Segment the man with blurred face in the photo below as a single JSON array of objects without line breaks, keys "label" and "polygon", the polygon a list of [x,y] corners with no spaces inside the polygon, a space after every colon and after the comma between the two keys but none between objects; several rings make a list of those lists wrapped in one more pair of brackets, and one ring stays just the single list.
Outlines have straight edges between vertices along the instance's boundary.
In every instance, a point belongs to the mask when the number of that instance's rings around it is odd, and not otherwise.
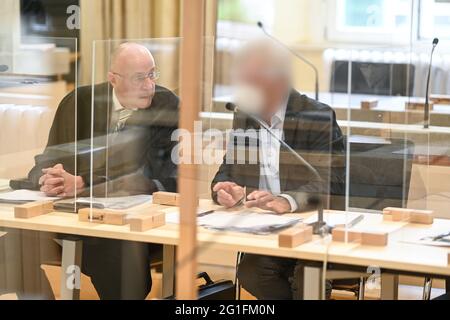
[{"label": "man with blurred face", "polygon": [[[227,208],[255,208],[280,214],[304,211],[314,208],[314,200],[318,197],[327,196],[329,192],[339,194],[344,186],[344,176],[343,167],[335,168],[333,162],[336,158],[331,155],[344,153],[343,135],[337,124],[334,111],[329,107],[300,94],[292,88],[292,80],[290,58],[287,52],[268,41],[257,41],[246,46],[238,55],[236,63],[236,87],[235,103],[242,112],[236,113],[233,125],[234,132],[258,130],[257,146],[258,160],[256,164],[246,160],[245,164],[235,162],[239,156],[229,154],[249,149],[252,144],[249,140],[237,139],[231,134],[226,157],[212,183],[212,196],[217,203]],[[240,264],[238,270],[238,276],[243,287],[259,299],[286,299],[301,298],[302,291],[297,289],[297,281],[294,276],[294,268],[300,270],[301,263],[293,259],[284,259],[246,254]],[[279,139],[284,141],[314,166],[323,180],[318,182],[316,177],[273,137],[252,118],[249,114],[263,121]]]},{"label": "man with blurred face", "polygon": [[[49,196],[66,197],[89,195],[91,188],[96,197],[105,197],[140,195],[150,195],[157,191],[177,192],[177,168],[171,159],[171,152],[176,143],[171,141],[171,136],[178,126],[178,98],[166,88],[155,85],[159,75],[153,56],[145,46],[134,43],[123,43],[112,54],[108,82],[91,87],[82,87],[71,93],[63,100],[58,108],[50,134],[47,147],[43,154],[36,157],[36,165],[29,174],[29,180],[39,189]],[[151,285],[149,254],[150,256],[150,245],[131,242],[101,239],[85,238],[83,245],[83,262],[82,271],[89,275],[99,294],[101,299],[144,299],[150,291]],[[94,135],[93,166],[91,168],[91,123]],[[67,154],[67,150],[73,150],[77,141],[76,154]],[[77,94],[77,106],[75,110],[75,94]],[[75,114],[77,118],[77,126],[75,129]],[[92,102],[94,108],[92,117]]]}]

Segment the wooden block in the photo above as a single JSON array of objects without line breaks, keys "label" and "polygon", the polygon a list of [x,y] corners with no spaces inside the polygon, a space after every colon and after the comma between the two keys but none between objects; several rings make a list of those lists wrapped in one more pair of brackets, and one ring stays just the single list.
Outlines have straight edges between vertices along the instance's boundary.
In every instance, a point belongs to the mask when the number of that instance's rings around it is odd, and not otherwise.
[{"label": "wooden block", "polygon": [[434,212],[432,211],[428,211],[424,210],[422,211],[416,210],[412,210],[410,220],[411,223],[420,224],[430,225],[434,223]]},{"label": "wooden block", "polygon": [[414,209],[396,208],[389,207],[384,209],[383,212],[386,221],[388,216],[392,217],[392,221],[401,222],[406,222],[418,224],[433,224],[434,220],[434,212],[430,210],[418,210]]},{"label": "wooden block", "polygon": [[130,231],[135,232],[143,232],[166,225],[165,224],[165,213],[161,212],[153,214],[134,216],[128,219],[128,220],[130,224]]},{"label": "wooden block", "polygon": [[110,211],[111,212],[106,212],[105,216],[104,221],[105,224],[121,226],[126,225],[129,223],[127,218],[128,216],[128,214],[124,212],[120,212]]},{"label": "wooden block", "polygon": [[[426,102],[417,100],[418,101],[412,100],[405,103],[406,110],[415,111],[423,111],[425,108],[425,103]],[[434,105],[431,101],[429,104],[430,108],[430,111],[433,110]]]},{"label": "wooden block", "polygon": [[[345,238],[346,230],[343,228],[337,228],[333,229],[332,234],[333,241],[338,242],[345,242]],[[347,238],[349,243],[360,243],[362,240],[362,234],[363,233],[355,231],[349,230],[347,232]]]},{"label": "wooden block", "polygon": [[364,245],[377,246],[387,246],[388,242],[388,233],[378,232],[363,232],[362,235],[362,239],[361,243]]},{"label": "wooden block", "polygon": [[23,219],[27,219],[47,214],[53,211],[53,202],[51,201],[40,201],[36,202],[33,202],[25,204],[18,206],[16,206],[14,210],[15,216],[15,218]]},{"label": "wooden block", "polygon": [[378,105],[378,100],[374,99],[370,100],[367,100],[361,101],[361,109],[366,110],[371,110],[377,107]]},{"label": "wooden block", "polygon": [[398,211],[393,211],[392,216],[392,220],[396,222],[410,222],[411,215],[411,211],[409,210],[400,210]]},{"label": "wooden block", "polygon": [[309,226],[305,226],[301,225],[303,226],[294,227],[286,230],[280,233],[278,238],[279,242],[279,247],[284,248],[294,248],[311,241],[313,236],[313,228]]},{"label": "wooden block", "polygon": [[[120,226],[128,224],[127,217],[128,214],[124,212],[115,211],[103,209],[99,209],[93,208],[92,211],[92,222],[103,224],[118,225]],[[79,221],[86,222],[91,222],[90,218],[91,214],[91,208],[83,208],[85,209],[80,209],[78,213]]]},{"label": "wooden block", "polygon": [[[91,209],[89,208],[83,208],[78,211],[78,215],[79,221],[84,222],[91,222]],[[104,223],[104,218],[105,214],[103,210],[93,208],[92,211],[92,222],[100,223]]]},{"label": "wooden block", "polygon": [[[401,208],[388,207],[383,210],[383,214],[385,218],[388,217],[392,218],[390,220],[398,222],[403,221],[409,222],[410,221],[411,213],[411,209]],[[384,219],[387,220],[389,219]]]},{"label": "wooden block", "polygon": [[435,104],[440,105],[444,104],[445,105],[450,105],[450,96],[448,95],[431,95],[430,100],[431,101]]},{"label": "wooden block", "polygon": [[153,204],[163,205],[170,206],[179,206],[180,204],[180,195],[177,193],[161,192],[157,192],[153,194]]}]

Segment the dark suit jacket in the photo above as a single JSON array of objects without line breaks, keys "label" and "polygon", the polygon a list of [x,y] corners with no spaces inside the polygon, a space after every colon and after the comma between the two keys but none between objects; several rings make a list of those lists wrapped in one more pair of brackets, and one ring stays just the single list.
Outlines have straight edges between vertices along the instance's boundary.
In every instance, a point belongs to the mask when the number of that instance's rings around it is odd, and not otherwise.
[{"label": "dark suit jacket", "polygon": [[29,174],[28,178],[33,184],[34,188],[39,188],[38,182],[42,174],[42,169],[62,163],[68,172],[82,176],[86,184],[90,186],[96,186],[94,190],[97,196],[105,196],[106,184],[108,188],[108,196],[115,193],[122,194],[132,194],[151,193],[158,190],[158,185],[162,185],[166,191],[176,191],[177,166],[171,161],[171,152],[176,143],[171,141],[171,135],[178,127],[178,107],[179,101],[176,95],[162,87],[157,86],[155,96],[149,109],[135,111],[127,122],[125,128],[115,137],[111,132],[111,123],[110,119],[113,111],[112,88],[108,83],[94,86],[94,97],[93,127],[94,145],[93,160],[94,164],[92,182],[91,178],[91,122],[92,86],[82,87],[77,90],[77,108],[75,101],[75,92],[68,94],[59,105],[49,136],[48,143],[44,153],[35,157],[36,164]]},{"label": "dark suit jacket", "polygon": [[[307,199],[312,195],[325,194],[326,196],[343,194],[345,183],[345,171],[342,160],[345,153],[344,138],[336,120],[335,112],[328,106],[311,99],[304,95],[300,95],[297,91],[291,91],[288,102],[284,125],[284,141],[314,166],[321,176],[323,182],[318,181],[296,158],[282,146],[280,150],[280,178],[281,192],[290,195],[297,201],[300,211],[309,209]],[[241,186],[247,186],[247,193],[259,188],[260,176],[260,163],[259,158],[257,164],[246,162],[242,164],[225,160],[212,182],[212,187],[219,182],[231,181]],[[259,126],[256,122],[241,114],[236,114],[233,126],[234,131],[241,129],[245,130],[252,129],[258,130]],[[227,156],[232,152],[243,147],[249,153],[252,145],[250,139],[245,139],[245,146],[242,146],[242,140],[231,138],[227,152]],[[342,208],[341,204],[331,204],[330,206],[336,209]],[[213,199],[217,201],[217,196],[213,191]],[[230,152],[230,146],[235,147]],[[236,154],[233,159],[238,159]],[[259,141],[256,147],[259,148]]]}]

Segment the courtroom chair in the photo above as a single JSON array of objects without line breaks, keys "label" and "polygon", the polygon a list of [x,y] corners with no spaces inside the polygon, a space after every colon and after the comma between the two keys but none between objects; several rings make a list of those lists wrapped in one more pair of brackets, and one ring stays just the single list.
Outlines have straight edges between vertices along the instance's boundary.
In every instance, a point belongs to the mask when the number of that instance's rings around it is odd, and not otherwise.
[{"label": "courtroom chair", "polygon": [[351,61],[351,68],[352,73],[351,78],[351,88],[349,89],[349,61],[337,60],[331,64],[330,92],[347,94],[349,92],[352,94],[390,96],[412,96],[414,89],[414,80],[416,69],[414,65],[405,63],[394,63]]}]

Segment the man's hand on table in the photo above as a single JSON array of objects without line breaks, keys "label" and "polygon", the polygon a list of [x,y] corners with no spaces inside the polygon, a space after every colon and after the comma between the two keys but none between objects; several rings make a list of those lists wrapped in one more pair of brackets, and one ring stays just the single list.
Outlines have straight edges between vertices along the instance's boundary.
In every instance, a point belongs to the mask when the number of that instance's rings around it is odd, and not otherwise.
[{"label": "man's hand on table", "polygon": [[276,196],[269,192],[265,191],[255,191],[246,197],[245,188],[242,187],[232,182],[223,182],[215,184],[213,191],[217,193],[217,202],[226,208],[231,208],[237,205],[242,199],[246,199],[245,206],[248,208],[257,208],[274,212],[280,214],[290,213],[292,209],[288,200],[282,197]]},{"label": "man's hand on table", "polygon": [[290,204],[288,200],[282,197],[273,195],[272,193],[265,191],[254,191],[247,197],[247,201],[244,205],[248,208],[257,208],[274,212],[280,214],[290,213],[292,209]]},{"label": "man's hand on table", "polygon": [[39,181],[40,186],[41,186],[40,190],[48,196],[55,197],[72,197],[82,192],[85,186],[85,184],[82,177],[72,175],[64,170],[63,164],[58,164],[51,168],[47,168],[42,170],[43,174]]},{"label": "man's hand on table", "polygon": [[231,182],[221,182],[214,185],[213,191],[217,193],[217,202],[221,205],[227,208],[231,208],[237,205],[241,200],[245,199],[246,193],[245,195],[245,190],[243,187],[239,186],[235,183]]}]

